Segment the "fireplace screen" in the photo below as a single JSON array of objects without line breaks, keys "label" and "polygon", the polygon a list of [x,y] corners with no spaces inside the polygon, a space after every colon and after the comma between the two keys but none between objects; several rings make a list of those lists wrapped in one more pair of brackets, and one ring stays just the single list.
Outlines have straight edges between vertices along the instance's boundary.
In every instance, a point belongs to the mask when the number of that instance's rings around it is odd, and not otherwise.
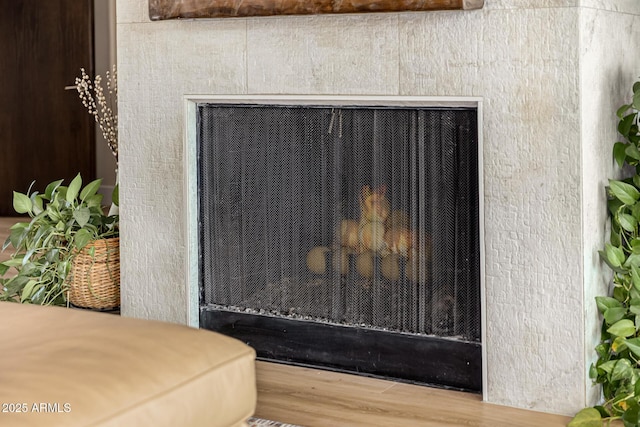
[{"label": "fireplace screen", "polygon": [[199,216],[201,305],[203,312],[237,313],[263,319],[310,322],[339,331],[347,327],[402,336],[435,337],[474,343],[480,341],[480,317],[477,110],[469,108],[397,108],[350,106],[308,106],[201,104],[198,108]]}]

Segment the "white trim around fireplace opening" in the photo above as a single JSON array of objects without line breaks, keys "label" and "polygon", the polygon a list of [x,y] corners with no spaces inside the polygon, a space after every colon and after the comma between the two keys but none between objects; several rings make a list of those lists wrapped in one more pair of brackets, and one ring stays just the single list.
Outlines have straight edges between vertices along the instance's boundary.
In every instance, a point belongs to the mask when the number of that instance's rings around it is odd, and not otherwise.
[{"label": "white trim around fireplace opening", "polygon": [[198,244],[197,147],[197,105],[201,103],[265,105],[363,106],[402,107],[471,107],[477,109],[478,120],[478,161],[480,267],[481,317],[482,363],[482,378],[483,400],[486,400],[487,383],[486,312],[485,271],[484,206],[483,153],[483,141],[482,126],[483,114],[481,97],[438,97],[416,96],[351,96],[329,95],[185,95],[183,99],[184,103],[184,188],[186,211],[185,219],[186,241],[186,273],[188,326],[199,327],[200,296],[198,270]]}]

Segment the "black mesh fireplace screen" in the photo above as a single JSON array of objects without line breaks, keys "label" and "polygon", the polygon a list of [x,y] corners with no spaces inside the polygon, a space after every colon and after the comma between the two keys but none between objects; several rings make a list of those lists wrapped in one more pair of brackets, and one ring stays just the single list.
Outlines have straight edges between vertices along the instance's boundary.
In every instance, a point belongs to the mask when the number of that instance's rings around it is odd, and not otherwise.
[{"label": "black mesh fireplace screen", "polygon": [[236,313],[376,331],[476,342],[480,341],[480,319],[477,110],[468,108],[409,108],[202,104],[198,108],[200,278],[202,310]]}]

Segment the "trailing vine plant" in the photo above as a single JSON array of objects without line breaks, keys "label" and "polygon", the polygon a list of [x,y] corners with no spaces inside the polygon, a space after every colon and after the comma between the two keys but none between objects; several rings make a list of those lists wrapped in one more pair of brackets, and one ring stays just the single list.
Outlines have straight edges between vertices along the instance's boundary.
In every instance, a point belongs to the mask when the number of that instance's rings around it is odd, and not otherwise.
[{"label": "trailing vine plant", "polygon": [[600,343],[595,348],[598,358],[590,368],[589,374],[596,384],[601,384],[605,401],[600,405],[582,410],[569,422],[569,427],[599,427],[610,424],[613,420],[621,420],[625,427],[640,426],[640,135],[639,131],[640,81],[633,84],[633,96],[630,104],[625,104],[618,109],[618,131],[624,141],[614,143],[613,154],[618,167],[633,171],[633,175],[620,180],[610,180],[607,188],[608,208],[611,220],[611,232],[609,241],[600,253],[601,258],[613,270],[613,288],[610,296],[596,296],[597,307],[603,318]]}]

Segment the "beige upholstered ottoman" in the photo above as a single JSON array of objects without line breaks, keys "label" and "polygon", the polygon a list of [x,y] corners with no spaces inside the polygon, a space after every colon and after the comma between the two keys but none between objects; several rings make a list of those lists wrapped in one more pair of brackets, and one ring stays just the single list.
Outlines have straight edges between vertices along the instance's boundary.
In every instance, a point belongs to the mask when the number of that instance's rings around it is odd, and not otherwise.
[{"label": "beige upholstered ottoman", "polygon": [[44,307],[0,302],[0,426],[24,426],[170,426],[174,427],[195,426],[243,426],[245,420],[253,414],[256,402],[255,367],[255,352],[243,343],[217,333],[159,322],[125,318],[115,315],[55,307]]}]

